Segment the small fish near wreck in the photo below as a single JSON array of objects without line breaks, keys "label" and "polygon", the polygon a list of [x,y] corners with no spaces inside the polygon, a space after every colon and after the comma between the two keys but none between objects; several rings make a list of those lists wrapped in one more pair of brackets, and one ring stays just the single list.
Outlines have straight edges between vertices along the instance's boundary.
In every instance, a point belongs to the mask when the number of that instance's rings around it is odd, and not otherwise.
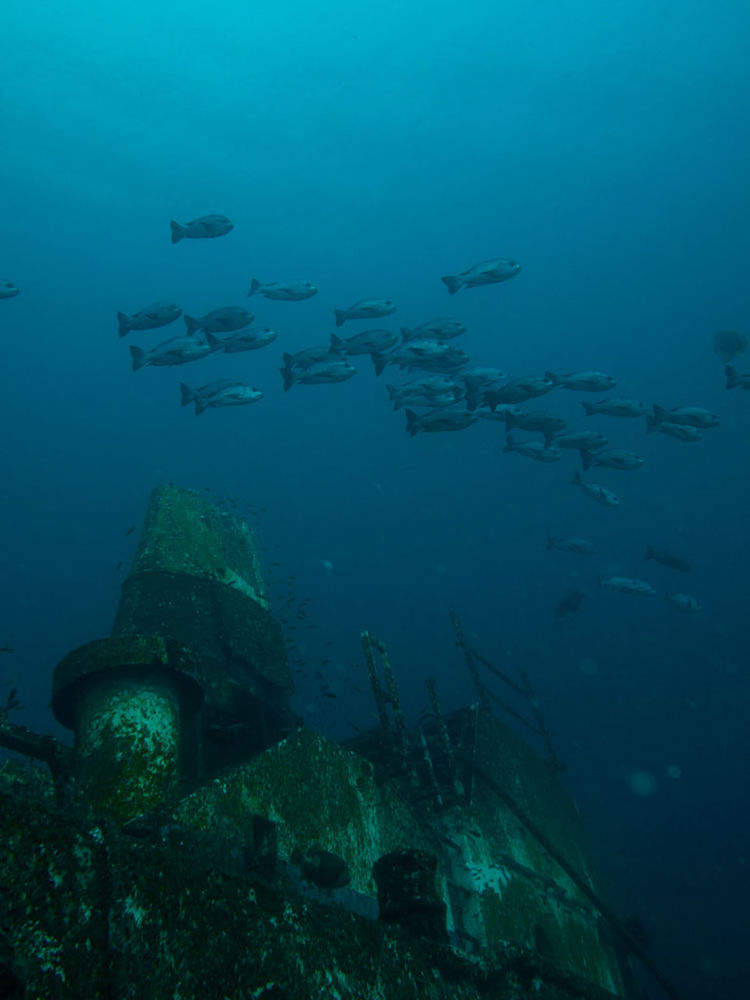
[{"label": "small fish near wreck", "polygon": [[194,334],[197,330],[202,330],[207,333],[227,333],[236,331],[250,325],[254,319],[254,315],[242,307],[238,306],[228,306],[218,308],[197,319],[186,314],[183,318],[189,334]]},{"label": "small fish near wreck", "polygon": [[174,322],[182,313],[182,308],[175,303],[163,301],[153,303],[130,315],[125,314],[121,311],[117,311],[118,329],[119,337],[123,337],[133,330],[139,331],[159,328]]},{"label": "small fish near wreck", "polygon": [[478,417],[474,414],[467,411],[444,409],[435,409],[421,415],[406,407],[405,411],[407,419],[407,431],[412,437],[421,432],[443,432],[463,430],[477,421]]},{"label": "small fish near wreck", "polygon": [[296,383],[311,385],[337,383],[345,381],[354,376],[358,372],[355,367],[344,360],[335,359],[333,360],[316,362],[304,368],[297,368],[287,365],[280,369],[285,391],[287,391]]},{"label": "small fish near wreck", "polygon": [[600,576],[598,581],[601,588],[615,592],[624,593],[640,596],[656,596],[656,590],[648,582],[635,578],[630,578],[618,576],[614,576],[607,578],[603,578]]},{"label": "small fish near wreck", "polygon": [[20,288],[12,282],[7,280],[0,280],[0,299],[5,299],[17,296],[20,292]]},{"label": "small fish near wreck", "polygon": [[669,551],[655,548],[651,545],[647,545],[644,559],[649,560],[653,560],[664,566],[677,571],[685,573],[689,572],[691,568],[690,564],[687,559]]},{"label": "small fish near wreck", "polygon": [[257,294],[272,300],[283,301],[301,301],[316,295],[318,288],[310,281],[299,280],[283,282],[273,282],[263,283],[253,277],[250,289],[247,293],[248,297]]},{"label": "small fish near wreck", "polygon": [[572,537],[574,538],[559,539],[552,536],[548,536],[546,548],[549,551],[555,550],[563,552],[570,552],[583,555],[590,555],[595,553],[597,548],[596,544],[586,539]]},{"label": "small fish near wreck", "polygon": [[361,319],[377,319],[393,313],[397,307],[391,300],[374,299],[372,300],[361,300],[346,309],[335,309],[334,314],[337,328],[341,326],[348,320]]},{"label": "small fish near wreck", "polygon": [[601,485],[584,480],[577,470],[573,474],[572,484],[576,486],[586,495],[603,506],[616,507],[620,505],[620,499],[614,492]]},{"label": "small fish near wreck", "polygon": [[204,239],[215,238],[229,233],[235,226],[225,215],[213,214],[200,217],[185,224],[181,224],[173,220],[170,221],[171,235],[171,242],[175,244],[183,239]]},{"label": "small fish near wreck", "polygon": [[701,613],[703,609],[699,602],[693,596],[679,592],[667,594],[665,599],[674,607],[678,610],[690,614],[696,614]]},{"label": "small fish near wreck", "polygon": [[136,371],[145,366],[171,366],[183,364],[198,360],[213,352],[213,348],[203,337],[186,335],[173,338],[148,351],[134,345],[129,346],[132,360],[132,370]]},{"label": "small fish near wreck", "polygon": [[181,394],[181,405],[184,406],[193,401],[195,408],[195,416],[199,415],[209,408],[225,407],[251,404],[260,401],[263,397],[262,391],[238,382],[223,380],[194,389],[184,383],[180,384]]},{"label": "small fish near wreck", "polygon": [[462,288],[478,287],[484,285],[500,283],[508,280],[520,273],[522,265],[511,259],[490,259],[477,264],[456,275],[443,275],[440,280],[446,285],[450,294],[454,295]]},{"label": "small fish near wreck", "polygon": [[717,332],[714,336],[714,351],[721,359],[724,363],[729,363],[736,357],[747,349],[748,345],[748,338],[743,334],[739,332],[731,330],[723,330]]}]

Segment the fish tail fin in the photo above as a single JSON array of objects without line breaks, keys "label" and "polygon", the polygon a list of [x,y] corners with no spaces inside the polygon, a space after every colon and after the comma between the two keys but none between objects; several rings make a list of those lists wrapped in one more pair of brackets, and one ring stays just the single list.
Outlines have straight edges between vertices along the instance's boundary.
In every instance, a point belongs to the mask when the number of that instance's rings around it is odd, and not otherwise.
[{"label": "fish tail fin", "polygon": [[547,430],[543,432],[545,448],[549,448],[552,443],[553,443],[555,435],[553,431]]},{"label": "fish tail fin", "polygon": [[590,403],[582,400],[581,404],[584,409],[586,416],[590,416],[596,412],[594,406]]},{"label": "fish tail fin", "polygon": [[511,433],[506,434],[506,442],[502,452],[508,452],[512,451],[517,450],[517,441]]},{"label": "fish tail fin", "polygon": [[556,540],[552,535],[548,535],[547,539],[546,550],[548,551],[552,550],[556,548]]},{"label": "fish tail fin", "polygon": [[186,406],[196,398],[196,396],[193,389],[185,383],[181,382],[180,384],[181,400],[181,406]]},{"label": "fish tail fin", "polygon": [[147,362],[147,355],[146,351],[134,345],[130,345],[130,350],[132,361],[132,370],[135,371],[144,366]]},{"label": "fish tail fin", "polygon": [[[505,419],[506,431],[510,431],[513,427],[517,425],[517,417],[515,413],[511,410],[507,409],[504,415]],[[497,405],[495,402],[495,407]]]},{"label": "fish tail fin", "polygon": [[737,370],[731,365],[727,363],[725,367],[726,385],[727,390],[735,387],[738,383]]},{"label": "fish tail fin", "polygon": [[646,433],[652,433],[655,429],[657,425],[657,421],[653,414],[649,414],[647,413],[645,418],[646,420]]},{"label": "fish tail fin", "polygon": [[345,311],[336,309],[335,308],[334,313],[337,328],[338,327],[342,326],[346,319]]},{"label": "fish tail fin", "polygon": [[187,331],[188,335],[193,335],[200,327],[200,321],[184,313],[183,317]]},{"label": "fish tail fin", "polygon": [[653,414],[654,426],[660,423],[668,420],[668,411],[657,404],[653,404]]},{"label": "fish tail fin", "polygon": [[594,457],[592,456],[591,451],[583,450],[579,453],[581,454],[582,466],[584,471],[590,468],[594,461]]},{"label": "fish tail fin", "polygon": [[130,320],[128,316],[121,311],[117,311],[118,329],[118,333],[121,338],[127,335],[131,329]]},{"label": "fish tail fin", "polygon": [[419,429],[418,425],[419,419],[418,415],[412,410],[407,408],[405,411],[407,420],[407,431],[412,437],[417,433]]},{"label": "fish tail fin", "polygon": [[172,244],[175,244],[185,237],[186,232],[183,226],[173,220],[170,220],[171,238]]},{"label": "fish tail fin", "polygon": [[196,395],[194,399],[195,409],[195,415],[197,416],[203,413],[207,409],[209,404],[202,398]]},{"label": "fish tail fin", "polygon": [[223,344],[222,340],[210,332],[206,332],[205,335],[207,341],[213,352],[218,351],[223,349]]},{"label": "fish tail fin", "polygon": [[400,398],[399,392],[396,386],[390,385],[386,385],[390,400],[394,403],[394,410],[400,409],[403,404]]},{"label": "fish tail fin", "polygon": [[558,386],[561,384],[562,380],[556,373],[549,371],[545,371],[545,378],[553,383],[553,385]]},{"label": "fish tail fin", "polygon": [[414,338],[414,333],[411,329],[404,327],[400,328],[402,343],[406,342]]},{"label": "fish tail fin", "polygon": [[330,353],[342,356],[346,355],[346,345],[343,339],[333,332],[330,339]]},{"label": "fish tail fin", "polygon": [[578,486],[582,485],[583,479],[579,471],[574,469],[572,481],[572,484]]},{"label": "fish tail fin", "polygon": [[382,352],[372,352],[370,356],[373,362],[376,376],[381,375],[388,362],[388,355]]},{"label": "fish tail fin", "polygon": [[461,288],[463,283],[461,279],[455,276],[447,275],[441,276],[441,280],[447,287],[451,295],[453,295]]},{"label": "fish tail fin", "polygon": [[282,376],[284,387],[284,391],[288,391],[294,383],[295,379],[294,373],[290,366],[286,366],[280,369],[280,372]]},{"label": "fish tail fin", "polygon": [[262,287],[262,283],[257,279],[253,278],[251,281],[250,289],[247,294],[248,297],[258,292],[258,290]]}]

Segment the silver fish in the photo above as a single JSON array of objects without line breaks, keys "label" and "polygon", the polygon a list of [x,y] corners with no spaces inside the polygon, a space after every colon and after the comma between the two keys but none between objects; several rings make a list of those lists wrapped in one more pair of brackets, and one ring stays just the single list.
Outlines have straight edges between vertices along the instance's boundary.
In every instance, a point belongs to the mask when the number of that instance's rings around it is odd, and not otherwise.
[{"label": "silver fish", "polygon": [[607,578],[603,578],[600,576],[598,581],[601,588],[616,592],[633,594],[639,596],[656,596],[656,591],[648,582],[635,578],[630,578],[618,576],[614,576]]},{"label": "silver fish", "polygon": [[433,410],[423,415],[418,415],[412,410],[407,408],[405,411],[407,419],[407,431],[412,437],[419,432],[444,432],[461,430],[470,426],[478,419],[475,415],[467,411],[462,410],[440,409]]},{"label": "silver fish", "polygon": [[703,429],[718,426],[720,422],[716,415],[701,407],[687,406],[679,407],[668,410],[654,403],[652,420],[648,426],[647,430],[653,430],[658,423],[669,422],[685,426],[690,426]]},{"label": "silver fish", "polygon": [[242,330],[227,338],[218,338],[212,333],[205,333],[206,338],[213,350],[222,350],[226,353],[236,353],[259,349],[266,346],[275,341],[278,335],[274,330],[267,328],[256,331]]},{"label": "silver fish", "polygon": [[605,506],[614,507],[619,506],[620,500],[618,496],[612,491],[600,485],[586,481],[581,477],[580,473],[576,470],[573,476],[572,483],[576,486],[586,495],[597,502]]},{"label": "silver fish", "polygon": [[522,411],[510,408],[505,411],[506,430],[510,430],[515,427],[527,431],[537,431],[543,433],[546,446],[549,446],[555,434],[562,432],[567,425],[563,418],[545,411]]},{"label": "silver fish", "polygon": [[584,371],[563,373],[559,375],[548,371],[545,376],[556,385],[572,390],[581,391],[602,392],[607,391],[615,387],[617,381],[612,376],[596,371]]},{"label": "silver fish", "polygon": [[612,397],[591,403],[583,400],[581,404],[587,416],[599,414],[626,418],[641,417],[645,415],[648,408],[644,403],[636,400]]},{"label": "silver fish", "polygon": [[682,441],[693,442],[702,440],[703,436],[700,430],[696,427],[674,423],[669,421],[660,422],[656,422],[651,414],[647,414],[646,418],[647,424],[647,433],[656,430],[666,435]]},{"label": "silver fish", "polygon": [[584,555],[590,555],[595,553],[597,548],[594,542],[581,538],[575,538],[559,539],[552,536],[548,536],[546,547],[547,551],[554,550],[565,552],[569,552]]},{"label": "silver fish", "polygon": [[193,402],[195,407],[195,414],[199,415],[210,407],[219,407],[251,404],[260,401],[263,397],[263,392],[239,382],[222,380],[194,389],[181,382],[181,406]]},{"label": "silver fish", "polygon": [[511,259],[490,259],[477,264],[471,267],[457,275],[443,275],[441,279],[452,295],[462,288],[477,287],[483,285],[503,282],[517,275],[521,270],[521,265]]},{"label": "silver fish", "polygon": [[336,359],[315,363],[304,369],[284,367],[280,369],[284,385],[284,390],[287,391],[297,382],[310,385],[319,384],[337,383],[347,380],[356,374],[356,368],[344,360]]},{"label": "silver fish", "polygon": [[241,329],[251,324],[254,319],[254,315],[242,307],[236,306],[227,306],[218,308],[197,319],[185,314],[184,320],[188,333],[192,334],[199,330],[209,333],[227,333]]},{"label": "silver fish", "polygon": [[173,220],[170,221],[171,233],[171,243],[176,243],[183,239],[202,239],[219,237],[231,231],[234,227],[232,222],[224,215],[213,214],[200,217],[185,224],[180,224]]},{"label": "silver fish", "polygon": [[483,402],[492,407],[502,404],[508,404],[521,403],[533,398],[543,395],[550,391],[555,387],[553,382],[545,377],[533,376],[515,376],[507,380],[504,385],[488,389],[484,393]]},{"label": "silver fish", "polygon": [[699,602],[692,596],[684,593],[676,592],[666,595],[666,600],[679,610],[688,613],[700,613],[703,609]]},{"label": "silver fish", "polygon": [[335,349],[343,354],[352,355],[370,354],[387,352],[394,347],[399,341],[398,335],[393,332],[382,329],[373,329],[356,334],[346,338],[340,338],[335,334],[331,334],[331,342]]},{"label": "silver fish", "polygon": [[330,345],[304,349],[292,354],[283,352],[284,368],[290,370],[305,370],[317,364],[345,360],[345,352],[339,347],[340,341],[337,337],[335,342],[332,338]]},{"label": "silver fish", "polygon": [[643,465],[643,458],[630,450],[622,449],[609,449],[595,452],[587,451],[582,451],[581,456],[584,470],[594,466],[606,467],[626,471],[633,470]]},{"label": "silver fish", "polygon": [[691,567],[689,562],[683,557],[667,550],[657,549],[650,545],[647,545],[646,552],[643,559],[649,560],[653,560],[667,567],[680,572],[689,572]]},{"label": "silver fish", "polygon": [[454,338],[466,332],[466,326],[458,320],[443,318],[438,318],[425,322],[414,328],[401,327],[402,340],[424,339],[445,340]]},{"label": "silver fish", "polygon": [[750,373],[739,373],[732,365],[728,364],[725,366],[726,388],[731,389],[738,387],[746,390],[750,390]]},{"label": "silver fish", "polygon": [[357,319],[376,319],[393,313],[396,309],[396,305],[389,300],[374,299],[372,300],[360,300],[346,309],[341,310],[335,309],[334,312],[337,328],[348,320]]},{"label": "silver fish", "polygon": [[567,448],[583,452],[590,451],[594,451],[605,447],[608,443],[608,439],[603,434],[596,432],[582,431],[584,432],[568,432],[558,435],[555,440],[556,447]]},{"label": "silver fish", "polygon": [[562,453],[557,447],[547,447],[546,444],[538,440],[526,441],[519,441],[509,432],[506,436],[506,443],[503,451],[508,452],[512,451],[540,462],[552,462],[562,459]]},{"label": "silver fish", "polygon": [[413,382],[400,386],[386,385],[389,396],[394,405],[394,409],[398,409],[408,402],[414,405],[423,405],[440,407],[454,403],[463,398],[464,391],[462,386],[448,377],[434,376],[418,382]]},{"label": "silver fish", "polygon": [[213,352],[212,346],[202,337],[186,335],[173,338],[148,351],[133,345],[129,346],[132,359],[132,370],[135,371],[145,366],[170,366],[188,363],[202,358]]},{"label": "silver fish", "polygon": [[118,332],[120,337],[124,337],[132,330],[140,330],[155,329],[169,324],[177,319],[182,313],[181,307],[175,303],[164,301],[159,301],[151,304],[131,315],[127,315],[120,311],[117,312]]},{"label": "silver fish", "polygon": [[380,375],[387,365],[395,364],[402,368],[417,369],[439,372],[455,371],[464,366],[469,360],[468,354],[441,341],[421,340],[409,341],[387,354],[380,352],[371,352],[376,375]]},{"label": "silver fish", "polygon": [[273,282],[263,283],[253,277],[248,295],[260,294],[269,299],[283,301],[300,301],[313,296],[317,293],[318,289],[312,282],[301,280],[282,282]]},{"label": "silver fish", "polygon": [[14,283],[8,280],[0,280],[0,300],[17,296],[20,292],[20,288]]}]

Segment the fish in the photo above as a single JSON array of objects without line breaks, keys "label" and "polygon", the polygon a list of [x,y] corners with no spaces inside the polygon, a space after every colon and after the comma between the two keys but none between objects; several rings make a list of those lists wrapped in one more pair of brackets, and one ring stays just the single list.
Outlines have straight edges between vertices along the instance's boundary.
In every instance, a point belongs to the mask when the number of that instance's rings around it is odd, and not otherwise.
[{"label": "fish", "polygon": [[441,341],[415,340],[403,344],[389,353],[377,352],[371,353],[376,375],[380,375],[387,365],[396,364],[400,367],[411,369],[415,368],[437,372],[455,371],[464,366],[470,359],[467,353]]},{"label": "fish", "polygon": [[140,348],[134,345],[129,346],[132,360],[132,370],[135,371],[147,365],[156,366],[170,366],[182,364],[201,359],[211,353],[213,349],[205,338],[186,335],[168,340],[149,351]]},{"label": "fish", "polygon": [[714,336],[714,351],[725,363],[729,363],[737,356],[745,351],[748,346],[748,338],[743,334],[736,331],[728,330],[723,330],[717,332]]},{"label": "fish", "polygon": [[626,471],[636,469],[643,465],[643,458],[634,452],[626,449],[607,449],[609,450],[582,451],[581,456],[584,470],[594,466],[606,467]]},{"label": "fish", "polygon": [[437,318],[425,322],[413,328],[401,327],[400,329],[403,341],[418,339],[424,339],[445,340],[454,338],[466,332],[466,327],[461,321],[445,318]]},{"label": "fish", "polygon": [[348,320],[357,319],[377,319],[393,313],[397,307],[391,300],[373,299],[371,300],[360,300],[346,309],[335,309],[334,314],[337,328]]},{"label": "fish", "polygon": [[238,353],[262,348],[273,342],[278,336],[274,330],[266,328],[258,331],[242,330],[227,338],[221,339],[210,333],[204,335],[214,351],[222,350],[226,353]]},{"label": "fish", "polygon": [[399,338],[396,333],[383,329],[373,329],[356,334],[346,338],[341,338],[334,334],[330,335],[332,345],[338,353],[352,355],[383,353],[387,352],[398,344]]},{"label": "fish", "polygon": [[465,387],[468,409],[474,409],[485,403],[485,395],[488,391],[502,387],[508,382],[509,378],[508,374],[500,369],[489,367],[475,367],[461,372],[458,378]]},{"label": "fish", "polygon": [[173,245],[183,239],[198,239],[215,238],[229,233],[234,227],[232,222],[224,215],[213,214],[200,217],[185,224],[181,224],[173,220],[170,221],[171,235],[171,241]]},{"label": "fish", "polygon": [[583,493],[604,506],[613,507],[619,506],[620,500],[618,496],[612,491],[598,484],[592,483],[583,479],[577,469],[573,474],[572,484],[578,487]]},{"label": "fish", "polygon": [[503,385],[490,388],[484,392],[483,402],[493,408],[500,404],[508,404],[521,403],[533,398],[543,395],[550,391],[555,387],[554,383],[545,377],[533,376],[516,376],[508,379]]},{"label": "fish", "polygon": [[16,650],[7,643],[6,642],[0,649],[0,653],[12,653]]},{"label": "fish", "polygon": [[584,401],[581,404],[587,416],[599,414],[626,418],[641,417],[645,415],[648,409],[644,403],[631,399],[610,397],[593,403]]},{"label": "fish", "polygon": [[726,388],[731,389],[738,387],[745,390],[750,390],[750,373],[740,374],[732,365],[728,364],[725,366]]},{"label": "fish", "polygon": [[440,280],[446,285],[450,294],[454,295],[462,288],[478,287],[483,285],[504,282],[517,275],[522,269],[520,264],[511,259],[490,259],[474,265],[457,275],[443,275]]},{"label": "fish", "polygon": [[676,592],[666,595],[666,600],[679,610],[689,613],[701,613],[703,609],[697,599],[690,595],[684,593]]},{"label": "fish", "polygon": [[615,592],[627,593],[639,596],[656,596],[656,590],[648,582],[635,578],[630,578],[618,576],[614,576],[607,578],[598,577],[599,587]]},{"label": "fish", "polygon": [[562,459],[562,452],[556,447],[547,447],[545,443],[539,440],[523,441],[518,441],[510,432],[506,436],[506,443],[503,449],[504,452],[516,452],[526,457],[543,462],[552,462]]},{"label": "fish", "polygon": [[17,296],[20,292],[20,288],[14,283],[8,280],[0,280],[0,300]]},{"label": "fish", "polygon": [[667,550],[657,549],[650,545],[647,545],[644,559],[649,560],[653,560],[667,567],[683,573],[689,572],[691,568],[690,563],[684,558]]},{"label": "fish", "polygon": [[197,319],[185,314],[183,318],[189,334],[194,334],[197,330],[202,330],[207,333],[227,333],[241,329],[251,324],[254,319],[254,315],[240,306],[227,306],[218,308]]},{"label": "fish", "polygon": [[596,432],[582,431],[584,432],[566,432],[556,436],[555,441],[556,446],[562,448],[568,448],[582,452],[595,451],[605,447],[608,443],[608,439],[603,434]]},{"label": "fish", "polygon": [[286,366],[280,369],[284,385],[284,390],[287,391],[297,382],[310,385],[342,382],[354,376],[357,372],[356,368],[344,360],[336,359],[317,362],[303,369],[299,369]]},{"label": "fish", "polygon": [[[292,354],[283,352],[284,368],[289,369],[304,370],[314,365],[332,361],[345,360],[345,354],[333,340],[329,345],[304,349]],[[335,339],[340,342],[339,338]]]},{"label": "fish", "polygon": [[585,597],[584,592],[577,590],[571,590],[556,604],[554,610],[557,615],[562,616],[569,614],[576,613],[579,609]]},{"label": "fish", "polygon": [[563,418],[545,411],[520,411],[509,407],[505,412],[506,431],[515,427],[527,431],[537,431],[544,434],[545,446],[549,446],[554,436],[564,430],[567,424]]},{"label": "fish", "polygon": [[679,440],[691,442],[702,440],[703,436],[700,430],[695,427],[679,424],[668,421],[656,423],[652,414],[646,414],[647,430],[648,433],[655,430]]},{"label": "fish", "polygon": [[253,277],[250,289],[247,293],[248,297],[258,293],[269,299],[281,301],[300,301],[314,296],[318,290],[312,282],[303,280],[298,280],[283,282],[273,282],[263,283]]},{"label": "fish", "polygon": [[596,544],[586,539],[573,537],[564,539],[559,539],[548,535],[546,547],[547,551],[555,550],[565,552],[570,552],[582,555],[590,555],[595,553],[597,549]]},{"label": "fish", "polygon": [[720,420],[716,415],[702,407],[688,406],[679,407],[668,410],[654,403],[652,421],[648,423],[647,430],[652,431],[658,423],[666,422],[703,429],[719,426]]},{"label": "fish", "polygon": [[462,399],[465,393],[462,386],[448,377],[437,375],[418,382],[413,382],[400,386],[386,385],[389,396],[394,405],[394,410],[400,409],[407,401],[413,405],[442,406],[452,404]]},{"label": "fish", "polygon": [[419,432],[444,432],[461,430],[467,428],[477,421],[477,417],[473,413],[462,410],[436,409],[422,415],[419,415],[412,410],[406,407],[407,429],[408,433],[413,437]]},{"label": "fish", "polygon": [[586,371],[570,372],[558,375],[549,371],[544,374],[555,385],[572,390],[580,391],[605,392],[615,387],[617,383],[613,376],[597,371]]},{"label": "fish", "polygon": [[147,306],[135,313],[129,315],[117,310],[118,330],[120,338],[124,337],[132,330],[140,330],[155,329],[169,324],[179,318],[182,313],[181,307],[174,303],[166,301],[158,301]]},{"label": "fish", "polygon": [[182,406],[192,401],[195,407],[195,416],[199,415],[209,408],[252,404],[260,401],[263,397],[262,391],[239,382],[228,382],[221,384],[217,382],[197,389],[193,389],[181,382]]}]

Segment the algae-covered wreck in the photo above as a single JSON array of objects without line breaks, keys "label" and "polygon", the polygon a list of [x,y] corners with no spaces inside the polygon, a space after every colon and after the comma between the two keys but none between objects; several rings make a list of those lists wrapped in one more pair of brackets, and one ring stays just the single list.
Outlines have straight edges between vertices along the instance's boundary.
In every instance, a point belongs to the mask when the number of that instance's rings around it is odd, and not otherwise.
[{"label": "algae-covered wreck", "polygon": [[133,567],[126,581],[111,635],[69,653],[54,671],[52,705],[55,717],[75,735],[72,748],[14,725],[0,714],[0,742],[49,766],[8,761],[0,770],[0,997],[213,998],[328,998],[466,1000],[485,998],[623,998],[640,996],[628,968],[629,941],[601,903],[580,834],[577,813],[552,767],[491,712],[481,687],[477,704],[443,717],[434,687],[429,690],[433,711],[410,729],[399,712],[394,678],[384,647],[365,633],[362,640],[381,725],[346,745],[337,745],[301,725],[289,706],[292,687],[279,626],[270,612],[252,535],[248,527],[192,492],[171,486],[154,490]]}]

